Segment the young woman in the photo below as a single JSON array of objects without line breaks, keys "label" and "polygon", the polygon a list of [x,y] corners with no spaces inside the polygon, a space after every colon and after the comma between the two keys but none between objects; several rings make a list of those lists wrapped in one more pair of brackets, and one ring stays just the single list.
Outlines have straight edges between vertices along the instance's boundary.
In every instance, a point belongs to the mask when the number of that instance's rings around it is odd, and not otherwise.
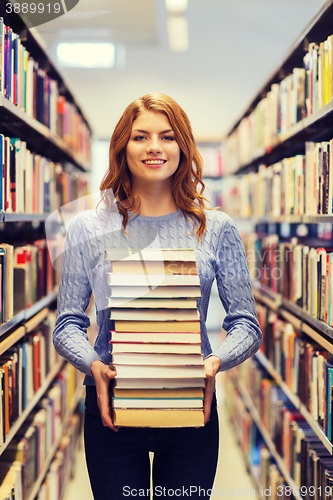
[{"label": "young woman", "polygon": [[[59,353],[86,375],[85,447],[88,470],[95,500],[115,500],[130,496],[141,496],[149,498],[150,474],[149,451],[153,451],[153,497],[173,496],[197,498],[209,498],[215,475],[218,453],[218,423],[214,390],[215,376],[219,370],[226,370],[242,362],[258,350],[262,337],[256,314],[243,245],[238,231],[232,219],[221,211],[205,208],[203,195],[202,160],[197,150],[188,118],[179,105],[169,97],[162,94],[152,93],[139,98],[128,106],[115,128],[110,145],[110,165],[101,185],[103,204],[96,210],[82,212],[73,219],[68,230],[59,292],[57,321],[54,333],[54,344]],[[195,248],[202,295],[198,300],[206,381],[204,396],[204,428],[115,428],[109,410],[109,384],[116,374],[111,368],[110,335],[112,324],[106,302],[108,294],[107,275],[109,264],[104,261],[104,248],[144,248],[148,246],[164,248]],[[205,324],[211,287],[216,278],[221,301],[227,314],[223,326],[227,333],[226,340],[212,353]],[[94,348],[89,344],[86,331],[90,321],[85,313],[91,295],[94,288],[99,333]]]}]

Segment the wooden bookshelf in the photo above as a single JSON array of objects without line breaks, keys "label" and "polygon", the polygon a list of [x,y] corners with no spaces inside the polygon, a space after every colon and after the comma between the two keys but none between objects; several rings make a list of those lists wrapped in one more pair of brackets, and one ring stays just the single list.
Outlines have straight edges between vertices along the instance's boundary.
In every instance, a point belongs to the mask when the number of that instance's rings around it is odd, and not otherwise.
[{"label": "wooden bookshelf", "polygon": [[[274,292],[270,291],[256,283],[252,282],[254,297],[259,301],[265,304],[274,311],[278,312],[294,325],[297,329],[306,333],[313,338],[326,349],[333,354],[333,345],[330,341],[333,337],[333,328],[317,318],[313,317],[306,311],[290,300],[284,298],[279,294],[274,294]],[[288,316],[286,316],[286,312],[290,312]]]},{"label": "wooden bookshelf", "polygon": [[299,397],[292,392],[288,386],[283,380],[266,357],[259,350],[255,355],[255,357],[258,361],[266,370],[278,384],[282,389],[285,394],[292,403],[300,412],[304,418],[319,438],[329,452],[333,455],[333,446],[325,434],[322,429],[314,419],[302,402],[300,401]]},{"label": "wooden bookshelf", "polygon": [[71,403],[67,410],[66,414],[62,423],[62,430],[61,435],[57,441],[53,444],[49,452],[42,471],[39,475],[37,480],[34,485],[27,500],[34,500],[41,486],[45,476],[48,470],[56,452],[59,447],[61,439],[68,425],[69,421],[75,410],[79,402],[83,395],[84,391],[84,385],[79,384],[76,390]]},{"label": "wooden bookshelf", "polygon": [[301,66],[303,63],[304,49],[310,41],[319,42],[331,34],[332,25],[331,21],[333,17],[333,0],[326,0],[312,19],[297,38],[288,51],[284,58],[267,79],[245,108],[245,110],[241,115],[234,123],[229,133],[235,130],[245,116],[249,115],[260,101],[263,95],[266,95],[273,83],[278,83],[282,80],[284,76],[292,71],[294,67]]},{"label": "wooden bookshelf", "polygon": [[27,321],[37,314],[40,311],[51,304],[56,300],[58,291],[56,288],[52,293],[46,296],[34,304],[29,308],[20,312],[16,315],[10,320],[4,323],[0,327],[0,342],[2,337],[7,333],[14,328],[20,326],[23,322]]},{"label": "wooden bookshelf", "polygon": [[8,135],[18,137],[27,143],[27,147],[33,151],[49,158],[56,158],[58,162],[68,162],[72,164],[77,168],[84,171],[89,169],[89,165],[83,164],[73,155],[70,149],[62,138],[52,133],[50,129],[34,118],[27,116],[26,113],[0,94],[0,116],[2,133],[8,132]]},{"label": "wooden bookshelf", "polygon": [[[31,153],[40,155],[57,164],[62,163],[64,168],[70,172],[89,172],[91,166],[80,158],[89,159],[89,135],[92,131],[75,98],[67,86],[62,76],[50,58],[38,37],[38,32],[34,29],[28,30],[19,14],[6,14],[5,9],[5,4],[1,4],[0,13],[5,25],[11,27],[14,33],[18,33],[22,44],[36,63],[39,69],[45,71],[48,77],[56,81],[58,96],[65,96],[66,102],[75,107],[75,110],[66,104],[64,115],[67,121],[67,112],[76,117],[76,113],[80,114],[79,122],[84,124],[83,132],[80,128],[80,135],[72,130],[67,137],[61,126],[57,128],[58,133],[55,133],[56,127],[52,125],[52,130],[17,106],[6,97],[0,94],[0,109],[1,133],[11,138],[18,138],[25,142]],[[51,293],[47,295],[27,309],[21,311],[10,320],[0,325],[0,354],[3,354],[27,334],[32,331],[47,317],[48,307],[55,303],[58,291],[56,287]],[[4,453],[7,447],[31,413],[45,394],[56,377],[65,365],[65,360],[61,358],[52,365],[43,383],[35,393],[25,408],[10,428],[0,448],[0,455]],[[36,230],[36,239],[46,238],[41,233],[49,213],[36,214],[22,213],[12,213],[0,211],[0,222],[7,223],[2,226],[4,241],[14,241],[18,242],[23,239],[17,232],[17,238],[13,238],[14,232],[19,231],[14,224],[7,230],[9,224],[19,222],[31,223],[31,230]],[[49,452],[42,471],[33,487],[28,500],[32,500],[36,497],[53,458],[60,443],[59,438]],[[64,431],[83,393],[83,387],[80,383],[68,408],[62,424],[62,430]],[[78,147],[78,137],[84,138],[85,144],[80,151]],[[47,123],[46,119],[38,114],[39,119]],[[57,134],[63,134],[64,139]]]},{"label": "wooden bookshelf", "polygon": [[64,366],[65,362],[62,358],[52,369],[47,376],[45,381],[35,394],[31,401],[30,401],[25,409],[13,425],[10,430],[6,437],[4,444],[0,448],[0,455],[2,454],[8,445],[14,437],[31,412],[35,407],[39,401],[43,396],[49,387],[56,376]]}]

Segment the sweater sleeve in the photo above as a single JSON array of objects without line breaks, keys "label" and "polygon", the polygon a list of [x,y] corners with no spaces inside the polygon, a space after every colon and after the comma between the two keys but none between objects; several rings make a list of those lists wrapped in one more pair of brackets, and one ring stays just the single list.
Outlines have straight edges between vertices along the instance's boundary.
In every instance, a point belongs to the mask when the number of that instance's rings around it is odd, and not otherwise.
[{"label": "sweater sleeve", "polygon": [[87,375],[92,375],[90,368],[91,363],[100,358],[89,342],[87,334],[87,328],[91,325],[86,312],[90,299],[92,291],[88,275],[85,268],[85,262],[88,255],[83,255],[84,244],[81,239],[84,232],[81,220],[78,216],[73,219],[69,225],[65,243],[65,250],[62,256],[61,278],[59,288],[57,307],[57,315],[55,327],[53,334],[53,340],[55,348],[63,357],[81,371]]},{"label": "sweater sleeve", "polygon": [[226,312],[223,328],[227,333],[226,339],[212,354],[218,356],[221,361],[220,371],[225,371],[241,363],[254,354],[259,348],[262,342],[262,333],[258,322],[244,247],[238,230],[233,220],[229,216],[224,224],[219,240],[216,258],[216,278],[219,295]]}]

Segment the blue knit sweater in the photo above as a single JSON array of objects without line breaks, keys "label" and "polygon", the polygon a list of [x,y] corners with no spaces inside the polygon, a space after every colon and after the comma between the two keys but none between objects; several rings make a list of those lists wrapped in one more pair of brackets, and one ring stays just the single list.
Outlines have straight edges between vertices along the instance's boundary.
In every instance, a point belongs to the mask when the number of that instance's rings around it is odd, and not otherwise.
[{"label": "blue knit sweater", "polygon": [[[56,325],[53,336],[56,350],[66,359],[86,375],[85,384],[90,385],[95,384],[89,367],[94,360],[101,360],[107,364],[111,361],[110,332],[114,327],[107,305],[107,298],[110,294],[110,287],[107,281],[107,274],[110,270],[110,262],[105,261],[104,249],[110,248],[125,249],[162,248],[195,248],[202,295],[197,301],[200,316],[202,340],[202,351],[204,358],[213,353],[221,359],[221,370],[227,370],[240,363],[255,353],[261,345],[262,337],[256,313],[243,244],[235,224],[229,216],[217,210],[206,210],[207,226],[203,241],[198,243],[193,226],[181,210],[162,216],[153,217],[138,215],[131,215],[126,229],[128,236],[122,230],[120,213],[115,212],[108,216],[102,208],[97,215],[94,210],[84,211],[75,216],[69,225],[62,261],[62,270],[58,298],[58,307]],[[212,284],[216,278],[220,298],[226,312],[223,328],[228,332],[224,342],[212,353],[205,323]],[[87,328],[90,324],[89,319],[85,312],[90,301],[92,289],[95,297],[96,315],[99,332],[94,347],[88,341]]]}]

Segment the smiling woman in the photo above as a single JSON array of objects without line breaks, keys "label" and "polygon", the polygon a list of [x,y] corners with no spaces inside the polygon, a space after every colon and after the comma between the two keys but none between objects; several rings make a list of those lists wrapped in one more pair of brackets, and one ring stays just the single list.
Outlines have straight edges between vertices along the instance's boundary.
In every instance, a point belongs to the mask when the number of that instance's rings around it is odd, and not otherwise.
[{"label": "smiling woman", "polygon": [[[126,157],[127,165],[131,173],[132,183],[132,188],[143,202],[148,201],[150,206],[153,204],[161,216],[177,209],[172,193],[173,189],[173,176],[179,166],[180,160],[180,148],[174,137],[174,133],[166,116],[160,113],[149,111],[142,111],[133,123],[131,135],[126,148]],[[141,207],[140,214],[148,215],[144,213],[150,210],[146,205]],[[159,203],[155,202],[159,199]]]}]

